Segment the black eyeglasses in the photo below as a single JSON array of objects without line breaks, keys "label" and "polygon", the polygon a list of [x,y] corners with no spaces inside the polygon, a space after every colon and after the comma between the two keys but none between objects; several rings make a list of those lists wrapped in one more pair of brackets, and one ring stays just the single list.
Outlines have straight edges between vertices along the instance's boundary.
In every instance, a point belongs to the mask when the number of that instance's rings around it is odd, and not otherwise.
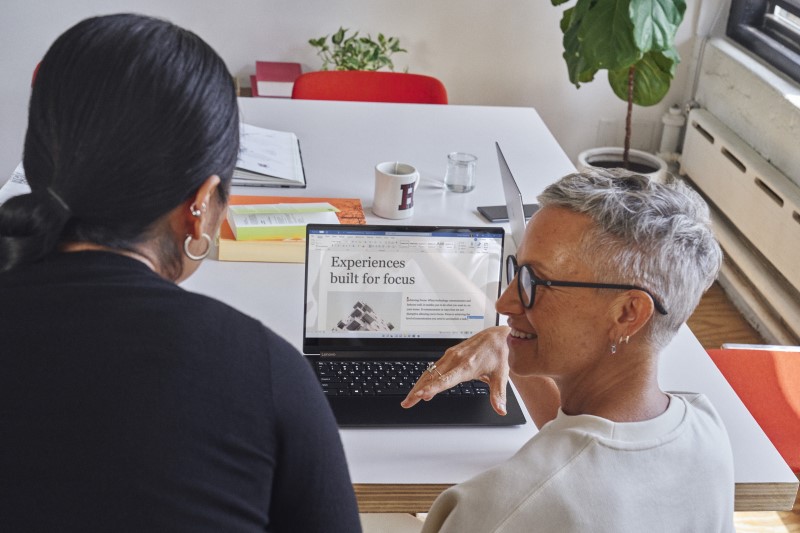
[{"label": "black eyeglasses", "polygon": [[514,255],[508,255],[506,262],[507,281],[510,286],[513,279],[519,272],[518,289],[519,297],[525,308],[529,309],[534,305],[536,288],[539,285],[550,287],[551,286],[594,288],[616,289],[623,290],[639,290],[649,295],[653,302],[656,310],[662,315],[666,315],[667,311],[655,296],[648,290],[638,286],[631,285],[564,281],[546,280],[536,277],[529,265],[519,266]]}]

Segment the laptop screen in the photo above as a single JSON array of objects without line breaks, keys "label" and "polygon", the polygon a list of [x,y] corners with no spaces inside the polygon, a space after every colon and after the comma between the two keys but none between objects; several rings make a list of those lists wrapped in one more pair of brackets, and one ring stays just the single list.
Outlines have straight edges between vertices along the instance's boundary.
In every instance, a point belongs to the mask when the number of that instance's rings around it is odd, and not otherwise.
[{"label": "laptop screen", "polygon": [[306,285],[304,336],[304,351],[311,354],[323,349],[352,350],[382,348],[390,350],[420,348],[438,349],[452,345],[498,322],[497,314],[494,307],[500,288],[504,233],[502,228],[454,228],[410,226],[318,225],[310,224],[307,228]]}]

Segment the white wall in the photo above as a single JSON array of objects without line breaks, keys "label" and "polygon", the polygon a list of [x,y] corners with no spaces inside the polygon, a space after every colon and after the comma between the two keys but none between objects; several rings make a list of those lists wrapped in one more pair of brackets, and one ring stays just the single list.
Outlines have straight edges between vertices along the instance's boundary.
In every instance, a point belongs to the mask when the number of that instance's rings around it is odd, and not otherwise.
[{"label": "white wall", "polygon": [[[68,27],[87,16],[117,12],[138,12],[166,18],[199,34],[221,54],[231,71],[245,82],[254,69],[255,59],[300,61],[307,70],[317,70],[321,64],[306,40],[333,32],[341,25],[367,33],[397,35],[409,53],[397,56],[397,69],[408,66],[410,72],[434,75],[446,84],[452,104],[523,106],[535,107],[568,155],[574,159],[580,150],[621,139],[625,105],[612,94],[604,74],[578,90],[568,83],[561,52],[560,11],[545,0],[229,0],[70,0],[4,0],[0,20],[0,45],[2,126],[0,130],[0,184],[20,161],[31,72],[54,39]],[[660,116],[669,105],[684,102],[690,77],[690,61],[700,8],[699,0],[689,0],[686,17],[677,37],[683,60],[669,96],[657,107],[636,109],[634,116],[638,145],[651,150],[657,149]]]}]

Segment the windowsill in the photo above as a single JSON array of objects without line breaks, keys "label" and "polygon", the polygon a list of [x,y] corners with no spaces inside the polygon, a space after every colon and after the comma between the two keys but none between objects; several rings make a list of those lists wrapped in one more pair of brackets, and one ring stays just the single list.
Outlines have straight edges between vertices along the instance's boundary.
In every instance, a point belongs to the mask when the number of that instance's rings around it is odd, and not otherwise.
[{"label": "windowsill", "polygon": [[695,98],[698,103],[709,111],[800,188],[800,155],[797,150],[797,139],[800,134],[800,84],[779,73],[729,39],[717,37],[708,41],[703,53]]},{"label": "windowsill", "polygon": [[736,43],[728,38],[717,37],[711,39],[709,43],[734,60],[738,62],[777,94],[781,96],[800,111],[800,84],[777,72],[771,67]]}]

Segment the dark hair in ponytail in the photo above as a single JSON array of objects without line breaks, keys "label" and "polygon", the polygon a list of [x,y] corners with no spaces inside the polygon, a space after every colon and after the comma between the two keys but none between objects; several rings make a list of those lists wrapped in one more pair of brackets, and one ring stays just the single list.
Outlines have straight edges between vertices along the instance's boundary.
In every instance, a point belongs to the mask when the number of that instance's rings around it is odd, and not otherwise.
[{"label": "dark hair in ponytail", "polygon": [[[225,202],[239,148],[238,111],[233,80],[220,57],[199,37],[168,22],[138,15],[122,14],[87,19],[70,28],[54,42],[42,61],[32,90],[23,164],[32,193],[9,199],[0,209],[0,272],[40,259],[55,250],[60,242],[90,242],[121,250],[131,250],[135,244],[157,236],[159,220],[191,196],[211,174],[221,176],[220,200]],[[180,248],[166,242],[161,248],[165,266],[180,270]]]}]

